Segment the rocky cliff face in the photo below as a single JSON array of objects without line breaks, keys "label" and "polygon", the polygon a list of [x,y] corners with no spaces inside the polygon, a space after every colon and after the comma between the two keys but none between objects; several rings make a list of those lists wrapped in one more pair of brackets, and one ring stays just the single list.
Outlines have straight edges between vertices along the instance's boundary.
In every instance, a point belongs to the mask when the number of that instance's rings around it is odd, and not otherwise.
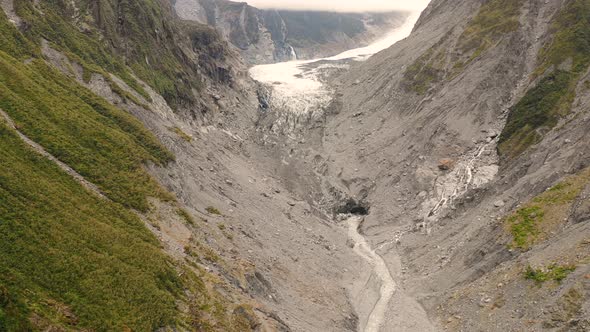
[{"label": "rocky cliff face", "polygon": [[399,12],[364,14],[347,14],[320,12],[261,10],[246,4],[222,0],[177,0],[174,5],[180,18],[207,24],[215,28],[228,40],[239,49],[245,60],[252,64],[270,63],[298,59],[309,59],[337,54],[345,50],[365,45],[402,23],[407,14]]}]

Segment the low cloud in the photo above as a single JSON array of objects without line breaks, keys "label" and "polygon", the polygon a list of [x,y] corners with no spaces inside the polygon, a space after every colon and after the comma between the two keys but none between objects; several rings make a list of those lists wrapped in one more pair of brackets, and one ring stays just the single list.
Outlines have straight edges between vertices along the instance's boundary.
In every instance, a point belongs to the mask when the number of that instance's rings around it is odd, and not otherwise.
[{"label": "low cloud", "polygon": [[416,11],[424,9],[430,0],[245,0],[251,5],[260,8],[264,8],[296,10],[338,11],[339,12],[366,12],[403,11]]}]

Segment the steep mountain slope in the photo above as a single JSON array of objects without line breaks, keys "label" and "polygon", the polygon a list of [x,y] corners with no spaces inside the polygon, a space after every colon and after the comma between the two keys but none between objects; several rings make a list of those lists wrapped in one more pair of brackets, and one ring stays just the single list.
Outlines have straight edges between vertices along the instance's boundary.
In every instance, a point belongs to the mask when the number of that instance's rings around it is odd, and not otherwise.
[{"label": "steep mountain slope", "polygon": [[[0,17],[0,97],[2,144],[0,219],[2,257],[0,264],[0,331],[54,330],[149,330],[171,327],[217,330],[246,330],[256,319],[249,306],[238,306],[244,299],[235,289],[221,293],[201,266],[192,265],[163,251],[159,224],[166,222],[180,226],[193,223],[193,218],[170,192],[166,191],[148,172],[145,166],[164,167],[176,159],[128,110],[155,111],[154,104],[166,102],[151,89],[156,89],[181,111],[180,107],[204,102],[203,92],[178,85],[176,79],[198,80],[199,84],[225,82],[216,75],[225,63],[212,57],[228,52],[222,45],[214,53],[210,48],[216,40],[215,33],[204,27],[189,27],[183,37],[190,46],[190,37],[209,35],[209,43],[200,42],[184,54],[173,45],[177,40],[159,41],[158,54],[143,55],[139,49],[129,52],[122,45],[144,41],[142,45],[155,44],[157,38],[136,26],[127,30],[123,25],[137,22],[121,18],[117,26],[99,20],[124,14],[114,2],[100,4],[118,11],[93,15],[83,2],[3,2]],[[150,22],[140,21],[157,34],[165,17],[166,5],[152,2]],[[168,80],[153,80],[153,75],[166,76]],[[151,87],[138,79],[135,74],[151,83]],[[185,55],[196,61],[183,63]],[[125,2],[131,6],[139,6],[138,2]]]},{"label": "steep mountain slope", "polygon": [[270,156],[253,141],[258,102],[253,83],[246,79],[241,62],[211,28],[174,19],[169,2],[59,2],[2,1],[0,16],[0,88],[2,135],[0,177],[1,199],[0,330],[132,330],[247,331],[355,329],[357,321],[344,288],[331,280],[347,280],[347,264],[356,258],[346,246],[346,233],[328,222],[326,215],[287,190],[271,166]]},{"label": "steep mountain slope", "polygon": [[411,36],[362,63],[341,61],[320,74],[332,103],[298,113],[270,107],[272,94],[246,77],[244,63],[210,27],[175,19],[172,4],[166,1],[1,1],[0,21],[0,331],[61,330],[300,331],[436,331],[510,331],[531,330],[586,331],[589,327],[589,213],[588,86],[590,10],[589,0],[434,0],[423,13]]},{"label": "steep mountain slope", "polygon": [[[381,329],[406,331],[447,330],[465,331],[536,330],[587,331],[589,312],[587,186],[587,101],[589,2],[573,0],[557,1],[437,1],[433,1],[422,15],[411,36],[365,62],[353,65],[349,71],[336,70],[321,77],[333,99],[330,106],[298,112],[272,108],[261,116],[262,141],[277,145],[277,159],[288,164],[279,166],[296,190],[320,206],[340,212],[369,212],[359,228],[388,266],[397,286]],[[369,271],[356,277],[367,286],[362,294],[351,291],[351,301],[359,317],[360,330],[373,327],[371,306],[379,303],[380,276]]]},{"label": "steep mountain slope", "polygon": [[[419,299],[431,318],[443,328],[451,330],[588,330],[588,239],[590,235],[585,211],[588,161],[587,144],[587,54],[590,6],[589,1],[439,1],[431,2],[409,38],[353,69],[338,79],[339,89],[332,116],[328,116],[323,143],[329,176],[372,207],[363,224],[363,230],[388,261],[408,294]],[[385,330],[399,328],[404,317],[393,317]],[[459,22],[452,17],[471,17]],[[392,300],[391,312],[399,309]]]},{"label": "steep mountain slope", "polygon": [[261,10],[247,4],[223,0],[176,0],[175,5],[176,11],[182,19],[204,23],[216,28],[225,38],[238,48],[246,61],[251,64],[269,63],[299,59],[310,59],[338,54],[345,50],[369,43],[402,23],[407,14],[402,12],[351,14],[305,11]]}]

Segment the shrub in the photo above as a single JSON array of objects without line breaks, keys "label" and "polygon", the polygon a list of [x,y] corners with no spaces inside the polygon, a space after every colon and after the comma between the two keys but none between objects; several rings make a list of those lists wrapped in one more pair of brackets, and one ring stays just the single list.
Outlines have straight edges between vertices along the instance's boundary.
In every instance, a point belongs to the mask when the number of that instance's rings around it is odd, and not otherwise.
[{"label": "shrub", "polygon": [[210,206],[206,208],[206,211],[211,214],[215,215],[219,215],[221,216],[222,214],[218,209],[212,206]]},{"label": "shrub", "polygon": [[534,206],[525,208],[519,209],[515,214],[508,218],[508,221],[514,241],[514,246],[521,249],[527,249],[531,244],[539,233],[538,224],[543,219],[543,211],[540,207]]},{"label": "shrub", "polygon": [[540,138],[540,134],[536,133],[538,128],[545,127],[549,129],[554,127],[558,122],[561,106],[571,102],[572,95],[568,93],[572,80],[572,74],[564,71],[556,71],[541,80],[534,88],[530,89],[520,101],[513,107],[510,110],[506,125],[501,134],[499,141],[499,151],[503,156],[514,157],[521,153],[531,145],[537,142]]},{"label": "shrub", "polygon": [[575,265],[562,265],[552,264],[545,268],[535,269],[529,265],[526,269],[524,275],[525,279],[535,281],[538,285],[551,280],[559,283],[563,280],[571,273],[575,271],[576,267]]},{"label": "shrub", "polygon": [[[554,19],[551,29],[552,35],[550,40],[541,50],[538,55],[538,61],[539,65],[535,72],[535,77],[547,76],[543,77],[538,84],[527,92],[520,102],[511,109],[506,126],[500,138],[499,152],[503,157],[512,158],[517,156],[542,138],[542,134],[537,131],[543,127],[551,129],[557,124],[559,119],[570,112],[571,105],[575,98],[575,89],[580,78],[586,71],[590,63],[590,2],[586,0],[571,0],[566,2]],[[572,62],[571,68],[558,70],[567,60]],[[546,74],[550,69],[554,71]]]},{"label": "shrub", "polygon": [[187,222],[187,224],[191,225],[195,225],[196,223],[194,219],[186,210],[180,208],[178,209],[177,210],[177,214]]},{"label": "shrub", "polygon": [[173,127],[169,129],[176,134],[181,138],[187,142],[191,142],[193,138],[178,127]]}]

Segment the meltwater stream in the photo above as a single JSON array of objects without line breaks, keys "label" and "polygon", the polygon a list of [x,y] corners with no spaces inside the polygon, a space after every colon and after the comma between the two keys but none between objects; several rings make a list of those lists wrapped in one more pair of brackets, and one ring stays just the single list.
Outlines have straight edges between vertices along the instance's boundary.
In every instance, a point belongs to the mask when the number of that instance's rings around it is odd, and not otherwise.
[{"label": "meltwater stream", "polygon": [[[270,87],[271,95],[269,102],[271,107],[286,111],[302,114],[320,109],[331,101],[332,93],[319,79],[319,71],[327,67],[346,66],[346,61],[362,61],[367,59],[372,55],[391,46],[409,35],[419,17],[420,13],[411,13],[403,25],[395,29],[378,41],[366,47],[349,50],[335,56],[326,58],[300,61],[292,61],[274,64],[255,66],[249,71],[252,78]],[[380,287],[379,298],[372,309],[363,332],[379,332],[383,325],[390,302],[396,290],[396,285],[383,258],[372,249],[366,239],[358,231],[359,225],[361,221],[360,217],[351,216],[347,221],[349,238],[354,242],[354,251],[372,267],[374,275],[380,280]]]},{"label": "meltwater stream", "polygon": [[353,216],[348,219],[348,236],[353,241],[355,253],[364,259],[372,266],[374,274],[381,280],[380,291],[380,297],[368,317],[364,332],[378,332],[382,326],[389,303],[396,289],[396,284],[390,273],[388,268],[383,258],[372,249],[364,237],[358,231],[361,220],[361,217]]}]

